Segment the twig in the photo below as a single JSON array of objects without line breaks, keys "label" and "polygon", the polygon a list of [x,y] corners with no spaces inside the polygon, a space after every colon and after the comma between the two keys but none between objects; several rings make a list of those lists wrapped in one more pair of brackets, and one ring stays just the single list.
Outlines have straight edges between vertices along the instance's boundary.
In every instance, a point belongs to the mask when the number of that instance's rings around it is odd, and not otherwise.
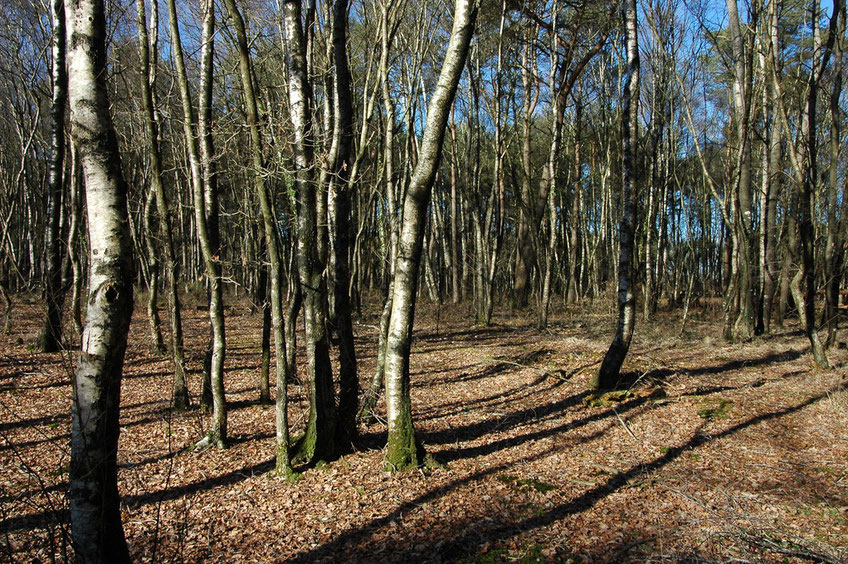
[{"label": "twig", "polygon": [[644,444],[634,433],[629,426],[621,417],[613,405],[611,408],[618,420],[632,438],[641,444]]}]

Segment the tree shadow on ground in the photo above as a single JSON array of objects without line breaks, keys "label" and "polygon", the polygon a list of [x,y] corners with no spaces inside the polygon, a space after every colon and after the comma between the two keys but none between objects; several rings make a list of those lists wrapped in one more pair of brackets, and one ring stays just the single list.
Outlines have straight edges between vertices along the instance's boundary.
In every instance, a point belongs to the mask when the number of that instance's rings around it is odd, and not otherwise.
[{"label": "tree shadow on ground", "polygon": [[[25,385],[11,384],[3,386],[0,386],[0,392],[31,390],[36,390],[47,389],[66,386],[70,386],[70,380],[59,380],[61,381],[50,382],[41,384]],[[25,372],[21,372],[13,373],[6,378],[13,379],[25,375]]]},{"label": "tree shadow on ground", "polygon": [[[606,482],[590,488],[567,502],[517,521],[505,522],[496,516],[467,522],[449,523],[449,530],[459,532],[454,537],[445,539],[439,532],[421,542],[420,538],[415,539],[416,551],[423,546],[421,552],[434,561],[463,561],[474,557],[483,544],[498,545],[520,534],[547,526],[563,519],[586,511],[611,494],[620,490],[634,479],[654,473],[676,460],[684,453],[732,435],[762,422],[786,416],[799,411],[845,387],[838,386],[795,405],[751,417],[718,433],[706,435],[700,426],[686,443],[668,449],[664,454],[645,464],[637,464],[609,478]],[[508,469],[514,463],[504,463],[470,475],[428,492],[402,504],[389,514],[374,519],[367,525],[341,533],[333,540],[319,547],[301,554],[290,561],[301,563],[329,560],[344,553],[346,561],[355,560],[351,551],[369,540],[376,531],[382,530],[419,506],[429,503],[466,484]],[[408,553],[414,542],[403,538],[413,532],[400,528],[390,544],[399,551],[394,555],[381,555],[381,560],[388,561],[415,558]],[[560,449],[550,448],[531,459],[540,458]],[[590,440],[599,433],[583,438],[580,443]]]},{"label": "tree shadow on ground", "polygon": [[[735,433],[760,422],[796,412],[844,387],[838,387],[794,406],[753,417],[710,437],[696,432],[688,442],[667,452],[649,463],[634,466],[566,503],[516,523],[491,522],[458,524],[451,530],[468,531],[450,539],[432,538],[428,550],[448,560],[468,554],[467,547],[479,540],[496,543],[525,531],[542,527],[590,508],[603,498],[620,489],[637,476],[657,471],[679,457],[681,453]],[[584,392],[537,407],[523,409],[468,425],[421,434],[425,444],[438,445],[477,440],[493,432],[506,430],[529,423],[538,424],[546,419],[580,403],[586,396]],[[328,543],[297,557],[295,561],[307,562],[330,557],[358,543],[366,542],[373,532],[386,526],[417,506],[431,502],[463,485],[504,471],[514,466],[513,461],[493,466],[423,494],[401,506],[390,514],[375,519],[366,526],[344,532]],[[646,402],[645,398],[633,398],[617,405],[616,410],[608,409],[550,429],[542,429],[487,444],[443,450],[436,457],[447,462],[487,455],[525,443],[560,434],[638,407]],[[274,458],[259,463],[192,483],[125,497],[122,501],[130,507],[178,499],[198,492],[238,483],[255,475],[269,472],[274,466]],[[56,509],[20,516],[11,516],[0,522],[0,535],[50,526],[68,521],[67,509]],[[761,359],[732,361],[716,366],[687,370],[688,375],[714,374],[750,366],[762,366],[799,358],[802,352],[794,351],[767,355]],[[25,425],[51,423],[68,417],[59,415],[0,424],[0,430]],[[365,433],[356,446],[379,449],[384,445],[385,433]],[[554,452],[574,447],[573,442],[567,446],[551,447],[525,460],[539,459]],[[579,439],[578,444],[592,440],[605,431],[600,431]],[[264,435],[250,435],[242,441],[262,439]],[[149,422],[149,418],[129,424]],[[398,547],[403,546],[402,539],[398,539]],[[757,387],[747,384],[740,387]]]},{"label": "tree shadow on ground", "polygon": [[[536,441],[557,435],[583,427],[589,424],[613,417],[616,413],[620,415],[646,404],[647,400],[643,398],[634,398],[628,401],[620,403],[615,410],[610,409],[590,415],[575,421],[571,421],[551,428],[535,430],[524,434],[470,447],[459,447],[439,452],[435,457],[441,462],[449,463],[460,459],[470,459],[491,454],[529,442]],[[586,394],[572,397],[581,401]]]},{"label": "tree shadow on ground", "polygon": [[506,342],[510,346],[523,346],[535,342],[530,337],[530,329],[499,325],[488,325],[490,326],[459,330],[449,330],[438,332],[414,332],[413,353],[418,354],[426,354],[443,351],[448,351],[468,347],[470,342],[477,346],[496,343],[502,345]]},{"label": "tree shadow on ground", "polygon": [[533,381],[528,382],[504,392],[497,393],[471,401],[457,401],[438,405],[416,412],[415,421],[425,421],[445,418],[473,410],[485,405],[492,408],[504,405],[509,403],[519,396],[525,398],[547,392],[563,384],[563,381],[557,381],[550,387],[540,387],[550,377],[546,374],[539,374]]},{"label": "tree shadow on ground", "polygon": [[434,445],[441,444],[454,444],[460,441],[469,441],[479,439],[496,431],[501,432],[530,423],[537,424],[552,416],[557,415],[569,408],[579,405],[589,392],[582,392],[567,397],[563,399],[535,407],[526,408],[489,418],[485,420],[460,426],[422,434],[422,438],[426,444]]},{"label": "tree shadow on ground", "polygon": [[703,366],[699,368],[685,369],[683,372],[687,375],[692,376],[713,375],[728,371],[733,371],[740,370],[744,368],[761,367],[796,360],[802,356],[805,351],[801,350],[792,349],[784,352],[768,354],[760,358],[748,359],[741,359],[729,361],[722,364],[711,366]]},{"label": "tree shadow on ground", "polygon": [[[417,381],[414,386],[424,388],[455,383],[475,381],[511,371],[532,370],[544,373],[541,369],[534,366],[537,362],[554,353],[554,349],[544,348],[525,352],[520,354],[481,358],[474,362],[463,367],[434,370],[425,368],[412,375],[419,376],[456,372],[460,372],[456,377],[436,378],[429,377],[424,381]],[[483,365],[482,369],[472,372],[472,368]]]}]

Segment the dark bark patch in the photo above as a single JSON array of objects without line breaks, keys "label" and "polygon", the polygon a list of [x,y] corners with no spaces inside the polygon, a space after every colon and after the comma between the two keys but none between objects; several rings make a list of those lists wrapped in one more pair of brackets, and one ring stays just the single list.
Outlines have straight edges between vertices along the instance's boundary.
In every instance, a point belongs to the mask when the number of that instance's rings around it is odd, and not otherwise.
[{"label": "dark bark patch", "polygon": [[109,304],[114,304],[118,300],[119,294],[118,290],[115,284],[108,284],[105,290],[105,298]]}]

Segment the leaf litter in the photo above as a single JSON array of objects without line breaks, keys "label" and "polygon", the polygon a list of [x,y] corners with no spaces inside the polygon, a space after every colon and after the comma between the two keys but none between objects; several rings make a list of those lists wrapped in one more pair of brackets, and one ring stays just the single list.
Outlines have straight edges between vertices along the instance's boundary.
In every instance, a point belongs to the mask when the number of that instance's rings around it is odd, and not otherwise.
[{"label": "leaf litter", "polygon": [[[360,427],[360,437],[349,453],[287,481],[273,478],[274,407],[258,404],[260,316],[234,307],[229,314],[226,377],[231,447],[198,453],[189,449],[209,424],[199,409],[178,413],[170,410],[171,368],[168,359],[149,353],[147,323],[140,307],[131,328],[122,393],[119,483],[124,526],[134,560],[149,562],[449,562],[846,561],[848,541],[848,392],[844,384],[848,356],[843,349],[830,351],[833,371],[811,369],[806,343],[793,323],[747,345],[731,345],[714,338],[721,329],[709,315],[692,316],[685,336],[677,337],[675,314],[661,313],[653,323],[640,325],[624,368],[630,378],[618,393],[604,397],[588,390],[611,335],[611,316],[589,308],[557,313],[548,332],[535,330],[529,315],[503,312],[490,327],[470,326],[461,308],[450,316],[424,305],[417,320],[411,364],[414,419],[418,435],[442,468],[395,474],[384,471],[385,426],[379,422]],[[16,308],[12,333],[0,338],[0,561],[16,562],[71,559],[66,495],[69,458],[72,351],[51,355],[28,350],[39,328],[40,307],[20,303]],[[205,312],[185,308],[190,390],[198,391],[206,326]],[[369,318],[356,326],[361,385],[365,390],[374,368],[376,332]],[[305,425],[307,398],[298,382],[289,389],[294,435]]]}]

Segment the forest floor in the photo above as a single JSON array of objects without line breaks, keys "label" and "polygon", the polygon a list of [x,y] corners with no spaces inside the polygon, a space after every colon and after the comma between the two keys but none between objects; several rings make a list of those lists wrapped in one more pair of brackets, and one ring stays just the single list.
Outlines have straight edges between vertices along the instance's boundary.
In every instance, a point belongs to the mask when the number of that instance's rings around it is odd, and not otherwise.
[{"label": "forest floor", "polygon": [[[261,319],[240,302],[228,310],[226,382],[231,448],[197,453],[188,448],[201,437],[208,419],[196,409],[183,414],[170,411],[171,368],[168,360],[150,354],[147,322],[140,303],[131,328],[122,393],[119,479],[124,527],[135,561],[249,562],[439,562],[848,561],[848,351],[832,349],[833,371],[812,370],[807,344],[795,321],[749,344],[731,345],[722,341],[716,312],[695,310],[681,336],[679,312],[660,312],[651,324],[640,320],[625,368],[639,378],[627,394],[599,399],[586,392],[610,340],[615,314],[608,308],[575,307],[555,313],[548,332],[534,329],[532,312],[498,312],[491,327],[472,326],[470,312],[454,306],[423,306],[418,315],[412,355],[413,409],[418,436],[445,469],[394,474],[384,471],[385,425],[364,426],[354,452],[320,467],[306,470],[293,484],[273,477],[274,408],[256,403]],[[41,316],[40,304],[18,300],[10,335],[0,336],[0,561],[35,562],[68,557],[67,486],[73,353],[49,355],[32,352]],[[208,317],[195,303],[185,309],[191,390],[197,394]],[[362,387],[373,373],[377,319],[373,315],[355,324]],[[302,428],[306,404],[301,385],[291,385],[292,422]]]}]

